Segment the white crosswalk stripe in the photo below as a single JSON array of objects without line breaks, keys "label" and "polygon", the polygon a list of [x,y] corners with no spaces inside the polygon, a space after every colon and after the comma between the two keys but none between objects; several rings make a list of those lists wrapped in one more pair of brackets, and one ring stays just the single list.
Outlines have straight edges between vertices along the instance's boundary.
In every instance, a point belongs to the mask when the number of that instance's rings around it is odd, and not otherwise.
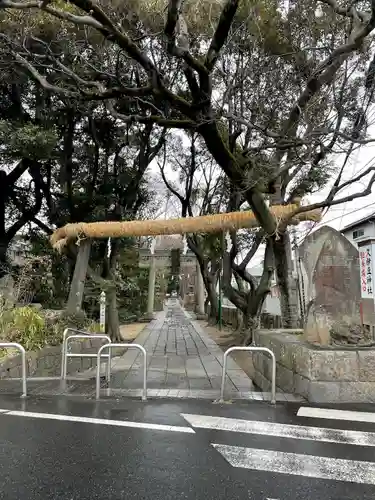
[{"label": "white crosswalk stripe", "polygon": [[[215,441],[212,445],[233,467],[291,475],[375,485],[375,457],[373,462],[361,460],[351,460],[326,456],[319,456],[281,451],[229,445],[218,443],[215,433]],[[277,437],[293,440],[304,440],[318,443],[350,445],[356,447],[360,451],[362,447],[375,447],[375,433],[361,431],[314,427],[269,422],[190,414],[185,413],[180,415],[194,428],[245,434]],[[335,448],[330,447],[330,454],[334,454]],[[277,441],[281,447],[281,442]]]},{"label": "white crosswalk stripe", "polygon": [[297,411],[297,416],[313,418],[329,419],[333,420],[352,421],[372,423],[375,423],[375,413],[369,412],[365,412],[342,410],[323,408],[302,407]]},{"label": "white crosswalk stripe", "polygon": [[252,448],[246,448],[217,444],[213,444],[214,448],[220,452],[224,457],[233,467],[237,467],[255,470],[281,473],[323,479],[352,482],[366,484],[375,484],[375,463],[363,461],[355,461],[283,452]]},{"label": "white crosswalk stripe", "polygon": [[301,426],[297,425],[279,424],[274,422],[254,421],[202,415],[181,414],[194,428],[200,428],[244,433],[262,435],[267,435],[276,437],[297,439],[312,440],[331,443],[339,443],[375,447],[375,433],[327,428]]}]

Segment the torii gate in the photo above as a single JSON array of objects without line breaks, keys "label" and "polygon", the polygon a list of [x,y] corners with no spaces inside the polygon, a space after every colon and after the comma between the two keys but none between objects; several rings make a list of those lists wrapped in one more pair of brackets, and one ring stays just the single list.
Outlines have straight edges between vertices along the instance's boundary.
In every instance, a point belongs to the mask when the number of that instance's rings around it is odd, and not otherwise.
[{"label": "torii gate", "polygon": [[[50,237],[51,245],[61,253],[68,242],[77,239],[83,239],[87,242],[94,238],[112,238],[128,236],[152,236],[197,233],[211,233],[258,227],[258,222],[252,211],[242,211],[194,217],[165,220],[113,221],[68,224],[56,230]],[[303,221],[319,221],[321,217],[321,210],[319,209],[298,213],[299,204],[295,203],[287,205],[274,205],[270,209],[278,224],[283,223],[295,225]],[[90,254],[90,244],[80,245],[73,279],[76,284],[76,290],[71,290],[68,302],[68,310],[70,301],[75,298],[76,303],[82,303],[84,285]],[[150,272],[150,278],[154,283],[150,283],[149,290],[154,290],[155,272]]]}]

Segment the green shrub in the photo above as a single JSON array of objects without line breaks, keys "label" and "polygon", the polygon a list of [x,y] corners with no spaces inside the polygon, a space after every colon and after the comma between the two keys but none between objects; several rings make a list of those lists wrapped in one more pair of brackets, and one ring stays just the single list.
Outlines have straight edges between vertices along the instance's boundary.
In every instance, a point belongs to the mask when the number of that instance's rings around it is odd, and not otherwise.
[{"label": "green shrub", "polygon": [[84,329],[90,332],[95,333],[102,333],[101,327],[100,323],[98,323],[94,321],[92,321],[86,325]]},{"label": "green shrub", "polygon": [[12,309],[3,311],[0,316],[1,337],[11,342],[17,342],[23,345],[26,350],[33,350],[43,347],[46,343],[46,323],[42,314],[36,308],[24,306],[25,307],[16,307]]},{"label": "green shrub", "polygon": [[[44,310],[39,310],[34,307],[25,306],[8,309],[3,309],[0,313],[0,338],[6,341],[20,343],[27,350],[36,350],[41,348],[46,345],[59,345],[62,341],[63,332],[67,327],[99,333],[101,327],[98,323],[88,320],[84,313],[79,313],[72,315],[68,315],[62,311]],[[9,354],[8,350],[0,350],[0,357]]]}]

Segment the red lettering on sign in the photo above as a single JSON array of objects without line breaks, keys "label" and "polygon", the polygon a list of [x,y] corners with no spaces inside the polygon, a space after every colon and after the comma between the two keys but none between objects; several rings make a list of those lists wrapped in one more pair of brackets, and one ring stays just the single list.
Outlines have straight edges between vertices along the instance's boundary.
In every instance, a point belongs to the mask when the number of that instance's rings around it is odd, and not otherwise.
[{"label": "red lettering on sign", "polygon": [[367,251],[361,251],[360,253],[361,273],[361,286],[362,292],[366,292],[367,290],[367,285],[366,266],[366,261],[369,260],[369,255]]}]

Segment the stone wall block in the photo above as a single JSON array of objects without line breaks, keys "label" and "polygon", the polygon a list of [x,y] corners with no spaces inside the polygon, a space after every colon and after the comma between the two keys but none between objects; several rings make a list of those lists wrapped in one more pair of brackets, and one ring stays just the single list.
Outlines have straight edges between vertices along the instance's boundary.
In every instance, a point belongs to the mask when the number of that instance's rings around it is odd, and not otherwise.
[{"label": "stone wall block", "polygon": [[38,357],[37,352],[33,351],[27,353],[27,368],[28,376],[35,376],[35,375],[37,371],[38,361]]},{"label": "stone wall block", "polygon": [[276,378],[276,384],[277,386],[282,388],[284,392],[293,393],[294,389],[294,372],[286,368],[281,365],[277,365]]},{"label": "stone wall block", "polygon": [[338,381],[342,380],[353,381],[358,380],[359,376],[358,360],[356,351],[314,351],[310,350],[311,366],[311,380],[330,381]]},{"label": "stone wall block", "polygon": [[359,365],[358,356],[356,351],[336,351],[334,355],[333,369],[334,371],[334,380],[343,381],[355,381],[359,380]]},{"label": "stone wall block", "polygon": [[311,381],[309,385],[309,391],[308,398],[309,402],[320,403],[331,403],[340,401],[340,382],[331,382]]},{"label": "stone wall block", "polygon": [[359,375],[359,380],[365,382],[375,382],[375,349],[371,349],[373,350],[368,350],[358,351]]},{"label": "stone wall block", "polygon": [[310,380],[296,373],[294,375],[294,388],[293,392],[307,399],[309,394],[309,392]]},{"label": "stone wall block", "polygon": [[264,346],[262,347],[267,347],[274,353],[277,362],[280,362],[286,348],[285,344],[282,339],[279,338],[275,335],[269,335],[269,342],[268,346]]},{"label": "stone wall block", "polygon": [[256,370],[254,372],[254,381],[257,386],[263,391],[267,392],[271,390],[271,382],[260,372]]},{"label": "stone wall block", "polygon": [[270,344],[272,340],[272,333],[271,335],[270,331],[262,330],[264,331],[260,330],[258,332],[256,343],[257,346],[262,347],[270,348]]},{"label": "stone wall block", "polygon": [[350,402],[362,402],[375,403],[375,384],[371,382],[360,382],[340,382],[340,391],[339,400],[341,403]]},{"label": "stone wall block", "polygon": [[263,366],[262,372],[267,379],[270,380],[272,379],[272,363],[271,359],[268,355],[264,354],[262,354],[263,360],[262,364]]},{"label": "stone wall block", "polygon": [[9,377],[12,378],[20,378],[22,374],[22,369],[21,364],[17,366],[13,366],[9,371]]},{"label": "stone wall block", "polygon": [[294,366],[295,372],[305,377],[310,379],[311,377],[312,362],[311,358],[309,354],[309,349],[302,344],[297,344],[293,346]]},{"label": "stone wall block", "polygon": [[280,360],[280,364],[284,366],[286,368],[293,371],[296,371],[296,366],[297,346],[299,345],[294,342],[289,341],[284,343],[282,348],[281,351]]},{"label": "stone wall block", "polygon": [[262,369],[263,361],[263,357],[262,353],[258,352],[254,352],[253,355],[253,365],[256,370],[261,371]]},{"label": "stone wall block", "polygon": [[311,366],[310,377],[309,375],[310,380],[329,381],[334,380],[334,352],[332,351],[309,350],[309,353]]},{"label": "stone wall block", "polygon": [[21,365],[22,359],[21,355],[19,354],[5,358],[5,361],[4,359],[6,369],[9,370],[20,365]]}]

